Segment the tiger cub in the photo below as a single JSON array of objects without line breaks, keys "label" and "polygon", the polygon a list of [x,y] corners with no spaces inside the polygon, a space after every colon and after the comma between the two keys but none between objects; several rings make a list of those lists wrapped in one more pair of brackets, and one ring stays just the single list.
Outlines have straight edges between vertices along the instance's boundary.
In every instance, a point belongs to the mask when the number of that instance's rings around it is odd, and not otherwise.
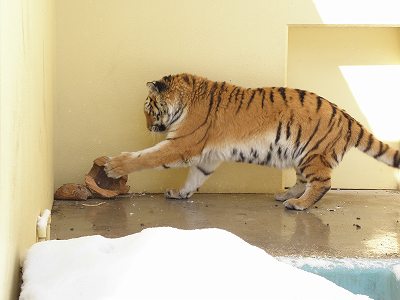
[{"label": "tiger cub", "polygon": [[255,164],[281,168],[295,168],[298,182],[284,193],[275,195],[276,200],[283,201],[284,206],[289,209],[302,210],[306,209],[322,198],[331,186],[331,172],[351,147],[355,147],[378,160],[396,168],[400,167],[400,156],[399,151],[378,140],[359,123],[343,110],[322,97],[304,90],[281,87],[251,88],[244,88],[225,82],[214,82],[204,78],[188,74],[164,76],[161,80],[146,83],[150,91],[143,107],[149,131],[166,133],[166,139],[153,147],[137,152],[126,152],[110,159],[105,169],[109,177],[117,178],[132,172],[150,168],[163,168],[190,167],[188,177],[184,185],[178,190],[168,190],[165,197],[176,199],[186,199],[192,196],[223,161],[231,161]]}]

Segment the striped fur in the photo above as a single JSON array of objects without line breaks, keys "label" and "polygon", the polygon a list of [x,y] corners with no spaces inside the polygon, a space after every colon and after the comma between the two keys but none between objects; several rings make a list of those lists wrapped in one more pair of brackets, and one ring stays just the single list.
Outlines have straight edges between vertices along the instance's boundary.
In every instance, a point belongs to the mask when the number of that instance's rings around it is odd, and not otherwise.
[{"label": "striped fur", "polygon": [[189,198],[223,161],[232,161],[262,165],[280,168],[295,168],[297,175],[296,185],[284,193],[276,195],[276,200],[285,201],[284,205],[289,209],[303,210],[309,207],[324,196],[331,186],[331,170],[339,164],[345,154],[351,147],[355,147],[378,160],[396,168],[400,167],[400,153],[374,137],[370,132],[343,110],[327,100],[313,93],[304,90],[281,87],[271,87],[251,89],[242,88],[226,82],[214,82],[188,73],[165,77],[160,80],[148,83],[149,95],[145,103],[145,114],[149,130],[167,133],[166,140],[144,151],[127,153],[111,158],[106,167],[109,177],[117,177],[139,170],[150,168],[191,167],[188,178],[182,189],[168,191],[166,196],[170,198]]}]

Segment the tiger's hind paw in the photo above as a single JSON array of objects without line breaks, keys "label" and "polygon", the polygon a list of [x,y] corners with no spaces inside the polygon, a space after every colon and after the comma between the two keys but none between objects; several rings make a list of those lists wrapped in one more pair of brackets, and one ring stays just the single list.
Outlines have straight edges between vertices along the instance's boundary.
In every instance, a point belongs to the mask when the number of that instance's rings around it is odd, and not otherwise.
[{"label": "tiger's hind paw", "polygon": [[281,192],[283,193],[278,193],[274,195],[274,197],[276,201],[280,201],[282,202],[286,200],[291,198],[293,196],[291,195],[287,192]]}]

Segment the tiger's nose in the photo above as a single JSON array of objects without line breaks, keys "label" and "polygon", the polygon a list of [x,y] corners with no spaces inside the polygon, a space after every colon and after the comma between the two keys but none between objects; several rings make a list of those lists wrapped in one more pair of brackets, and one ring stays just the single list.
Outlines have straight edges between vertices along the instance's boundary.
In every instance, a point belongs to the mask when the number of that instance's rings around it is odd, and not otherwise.
[{"label": "tiger's nose", "polygon": [[162,124],[158,125],[154,125],[151,127],[151,131],[158,132],[162,132],[166,130],[166,126]]},{"label": "tiger's nose", "polygon": [[160,131],[161,132],[166,130],[166,126],[162,124],[161,124],[156,127],[158,127],[158,131]]}]

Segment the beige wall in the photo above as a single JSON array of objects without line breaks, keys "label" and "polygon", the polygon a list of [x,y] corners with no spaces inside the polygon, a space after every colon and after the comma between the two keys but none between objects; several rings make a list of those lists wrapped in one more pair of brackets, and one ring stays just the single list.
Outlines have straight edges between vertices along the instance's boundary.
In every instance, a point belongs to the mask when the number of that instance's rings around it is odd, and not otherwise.
[{"label": "beige wall", "polygon": [[[290,27],[289,32],[287,81],[289,86],[299,87],[313,91],[332,101],[348,112],[365,126],[379,138],[399,149],[400,134],[398,127],[398,117],[397,113],[400,109],[400,98],[397,91],[400,80],[400,29],[393,27]],[[396,174],[398,171],[375,160],[353,148],[333,173],[332,186],[342,188],[397,188]],[[283,182],[285,186],[289,186],[295,182],[294,172],[285,172]],[[397,78],[385,77],[390,72],[396,74]]]},{"label": "beige wall", "polygon": [[[296,0],[211,1],[155,0],[150,1],[60,0],[56,2],[57,27],[55,110],[55,188],[66,182],[82,182],[84,174],[88,171],[94,158],[101,155],[115,155],[122,151],[134,151],[151,146],[160,139],[152,136],[146,130],[142,107],[147,91],[144,83],[170,73],[190,72],[209,77],[214,80],[229,80],[237,84],[251,87],[271,85],[282,85],[286,84],[288,25],[311,24],[400,24],[400,16],[394,14],[396,3],[369,1],[363,4],[364,10],[359,10],[359,1],[342,1]],[[213,176],[201,191],[206,192],[275,192],[284,184],[281,171],[252,166],[223,165]],[[163,192],[166,188],[177,186],[184,180],[185,170],[160,171],[148,170],[130,175],[130,183],[135,191]],[[312,79],[318,82],[323,82],[323,74],[317,74]]]},{"label": "beige wall", "polygon": [[[145,83],[171,73],[190,72],[208,77],[215,80],[229,80],[240,85],[257,87],[269,84],[284,85],[284,73],[286,26],[275,26],[285,18],[280,12],[285,11],[279,1],[252,1],[252,6],[243,1],[216,1],[210,0],[200,1],[93,1],[71,0],[57,2],[56,100],[55,115],[55,187],[67,182],[81,182],[84,175],[90,168],[93,159],[102,155],[114,155],[124,151],[134,151],[154,145],[156,139],[146,130],[143,105],[147,92]],[[281,173],[275,170],[252,166],[225,165],[219,170],[201,191],[235,192],[246,191],[264,192],[281,188]],[[175,170],[159,171],[149,170],[130,175],[130,180],[134,191],[162,192],[183,182],[187,170]],[[266,26],[266,19],[272,26]],[[243,176],[237,176],[239,171]]]},{"label": "beige wall", "polygon": [[36,241],[36,219],[43,209],[51,208],[53,179],[52,152],[52,31],[53,27],[52,18],[52,0],[28,0],[24,1],[2,0],[0,6],[0,167],[0,299],[16,299],[18,294],[19,272],[20,260],[28,247]]}]

